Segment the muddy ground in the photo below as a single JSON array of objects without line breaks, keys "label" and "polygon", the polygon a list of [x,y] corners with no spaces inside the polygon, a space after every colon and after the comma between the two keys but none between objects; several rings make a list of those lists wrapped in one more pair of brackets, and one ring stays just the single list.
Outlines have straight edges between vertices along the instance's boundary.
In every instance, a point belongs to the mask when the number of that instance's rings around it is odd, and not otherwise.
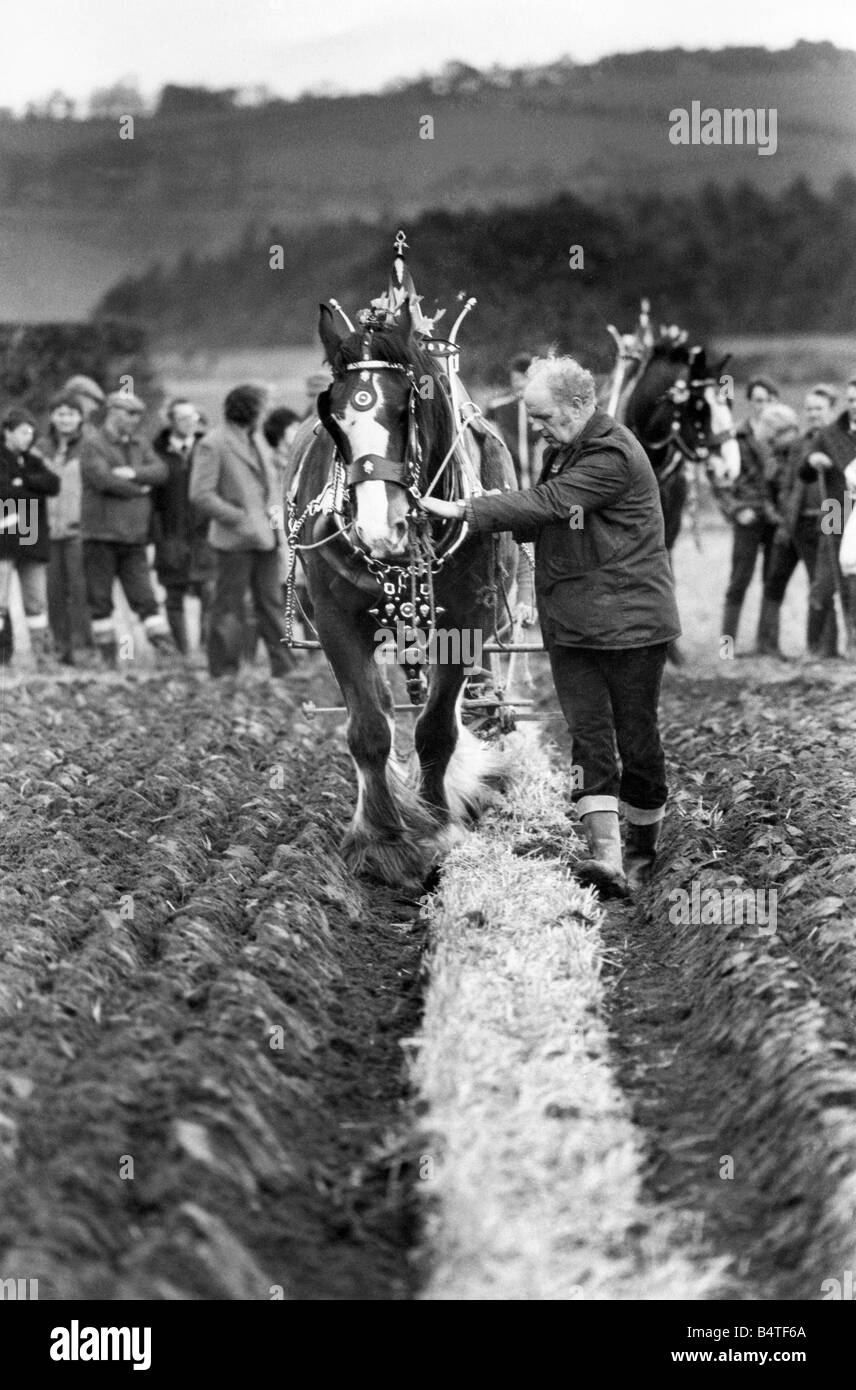
[{"label": "muddy ground", "polygon": [[[336,702],[330,679],[319,662],[300,691],[246,672],[231,696],[197,668],[111,676],[99,672],[4,682],[0,704],[0,1278],[39,1279],[40,1298],[409,1299],[418,1285],[412,1106],[406,1087],[407,1040],[419,1031],[424,933],[415,903],[350,879],[337,851],[354,799],[353,776],[337,718],[304,722],[298,699]],[[715,598],[700,571],[723,566],[723,535],[713,536],[714,556],[678,547],[688,664],[665,679],[662,718],[673,792],[657,877],[635,905],[610,908],[606,922],[613,1063],[645,1142],[647,1197],[680,1220],[688,1249],[729,1259],[724,1297],[818,1299],[822,1282],[853,1266],[856,1225],[856,809],[854,802],[853,666],[719,660]],[[775,930],[670,919],[675,891],[694,887],[777,893]],[[785,613],[786,647],[799,644],[802,590]],[[542,696],[549,686],[543,657],[531,658]],[[567,757],[567,738],[556,721],[546,727]]]},{"label": "muddy ground", "polygon": [[[856,1235],[856,858],[853,711],[854,686],[796,674],[783,682],[749,677],[743,682],[670,677],[664,697],[664,733],[670,752],[674,798],[657,875],[636,905],[610,908],[603,936],[610,950],[611,1018],[617,1074],[646,1139],[646,1194],[682,1214],[687,1243],[731,1259],[722,1297],[742,1299],[820,1299],[822,1284],[852,1265]],[[757,921],[731,922],[717,906],[728,886],[749,889],[758,901]],[[679,889],[691,893],[694,882],[709,908],[694,921],[681,921]]]},{"label": "muddy ground", "polygon": [[232,699],[215,692],[203,675],[100,676],[61,683],[35,680],[4,692],[0,755],[0,1277],[39,1278],[39,1298],[401,1299],[410,1295],[413,1209],[403,1147],[408,1133],[401,1041],[419,1027],[422,932],[413,903],[353,884],[336,850],[351,805],[352,773],[340,736],[301,723],[281,684],[247,678]]}]

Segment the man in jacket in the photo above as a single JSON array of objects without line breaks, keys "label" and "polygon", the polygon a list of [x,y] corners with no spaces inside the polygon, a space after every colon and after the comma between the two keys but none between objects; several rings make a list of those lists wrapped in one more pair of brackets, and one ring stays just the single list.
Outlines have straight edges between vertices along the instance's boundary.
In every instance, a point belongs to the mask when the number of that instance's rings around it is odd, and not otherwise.
[{"label": "man in jacket", "polygon": [[142,622],[147,638],[158,651],[174,650],[152,586],[146,552],[151,516],[151,488],[166,481],[167,468],[137,432],[145,407],[143,400],[124,390],[107,395],[104,425],[85,432],[81,449],[82,503],[81,516],[87,594],[95,643],[108,666],[116,663],[117,643],[113,615],[113,580],[118,578],[130,606]]},{"label": "man in jacket", "polygon": [[224,401],[224,424],[208,433],[197,445],[189,486],[189,500],[202,516],[209,518],[208,541],[216,553],[217,574],[208,645],[209,672],[215,677],[238,673],[245,629],[244,595],[250,588],[260,634],[268,649],[272,676],[285,676],[293,666],[293,658],[281,644],[286,632],[281,604],[279,551],[282,504],[280,473],[259,425],[266,393],[247,384],[233,389]]},{"label": "man in jacket", "polygon": [[[844,616],[849,630],[851,650],[856,646],[856,575],[842,578],[838,558],[842,532],[849,513],[849,491],[844,471],[856,458],[856,376],[848,381],[846,389],[846,408],[833,423],[823,430],[808,447],[799,476],[806,482],[817,481],[821,495],[821,513],[819,550],[809,597],[809,624],[818,634],[822,631],[826,613],[833,606],[835,592],[840,589]],[[838,635],[828,655],[835,655]]]},{"label": "man in jacket", "polygon": [[[594,377],[570,357],[535,359],[528,371],[524,399],[535,429],[546,441],[544,464],[537,485],[525,492],[485,495],[460,503],[423,499],[426,509],[446,516],[463,515],[474,531],[511,531],[517,541],[535,540],[535,587],[540,621],[558,697],[573,738],[574,761],[582,776],[573,793],[591,854],[577,866],[578,876],[608,894],[624,896],[650,875],[667,797],[664,757],[658,727],[659,690],[668,644],[681,634],[656,479],[645,452],[630,432],[596,407]],[[623,868],[618,816],[623,802],[627,823],[627,876]]]},{"label": "man in jacket", "polygon": [[204,435],[197,408],[185,398],[171,401],[167,411],[168,423],[153,441],[154,452],[166,463],[168,474],[166,481],[152,490],[152,536],[155,546],[155,569],[166,594],[165,605],[166,617],[176,645],[182,654],[189,652],[184,606],[185,595],[192,594],[199,598],[201,605],[201,641],[206,644],[216,573],[216,558],[207,541],[208,520],[195,511],[189,500],[189,484],[193,459],[199,441]]},{"label": "man in jacket", "polygon": [[47,626],[47,567],[50,551],[47,499],[59,491],[59,481],[33,446],[36,421],[26,409],[14,407],[6,411],[0,424],[3,439],[0,443],[0,666],[10,661],[13,653],[13,639],[9,607],[9,588],[13,569],[17,570],[33,652],[37,659],[46,655]]}]

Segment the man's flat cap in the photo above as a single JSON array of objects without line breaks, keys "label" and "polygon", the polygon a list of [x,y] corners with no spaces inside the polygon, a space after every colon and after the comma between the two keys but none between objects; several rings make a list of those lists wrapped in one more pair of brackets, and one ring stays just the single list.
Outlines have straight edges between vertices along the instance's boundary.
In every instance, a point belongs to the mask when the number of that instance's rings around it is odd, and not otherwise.
[{"label": "man's flat cap", "polygon": [[144,413],[147,407],[142,399],[130,391],[120,390],[109,393],[106,399],[106,407],[119,407],[133,412]]}]

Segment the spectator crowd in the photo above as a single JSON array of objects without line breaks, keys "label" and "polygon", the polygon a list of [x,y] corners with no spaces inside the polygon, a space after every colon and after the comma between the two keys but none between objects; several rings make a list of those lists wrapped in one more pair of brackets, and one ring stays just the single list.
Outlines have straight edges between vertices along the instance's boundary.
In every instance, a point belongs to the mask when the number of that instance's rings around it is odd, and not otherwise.
[{"label": "spectator crowd", "polygon": [[[27,409],[10,406],[0,419],[0,663],[9,664],[15,648],[8,593],[16,570],[32,649],[38,664],[75,665],[83,656],[112,668],[119,659],[114,593],[116,580],[156,653],[189,655],[185,598],[199,599],[202,643],[212,677],[237,673],[242,658],[254,655],[259,639],[266,645],[272,676],[285,676],[294,665],[285,638],[284,588],[287,560],[281,509],[295,434],[329,378],[317,373],[308,380],[303,416],[282,406],[266,413],[266,392],[252,385],[237,386],[224,399],[222,423],[210,428],[192,400],[173,399],[153,440],[141,432],[146,403],[127,388],[106,395],[91,378],[74,375],[51,401],[43,434]],[[850,494],[856,494],[856,375],[846,384],[841,401],[835,387],[820,382],[806,394],[802,423],[770,379],[758,376],[747,382],[747,415],[737,429],[742,469],[731,487],[713,489],[733,532],[731,567],[725,594],[722,634],[736,644],[744,599],[760,562],[762,601],[754,652],[780,658],[779,617],[789,581],[801,564],[808,574],[807,657],[834,660],[842,651],[835,597],[846,625],[848,651],[856,650],[856,531]],[[533,431],[521,399],[529,358],[519,354],[510,364],[510,393],[494,401],[486,411],[508,443],[521,488],[537,482],[544,442]],[[153,582],[151,553],[163,604]]]},{"label": "spectator crowd", "polygon": [[[222,425],[210,429],[192,400],[176,397],[166,408],[163,426],[151,441],[140,431],[147,404],[125,387],[106,395],[93,379],[77,375],[51,400],[43,435],[30,411],[13,405],[0,418],[0,663],[8,666],[15,648],[9,600],[12,574],[17,573],[31,646],[37,665],[74,665],[87,655],[111,668],[120,660],[114,599],[116,580],[156,654],[189,655],[185,599],[190,594],[199,599],[201,636],[212,676],[237,673],[242,657],[254,654],[259,637],[267,647],[272,676],[284,676],[294,660],[282,643],[285,633],[283,591],[287,560],[282,521],[284,488],[292,442],[302,417],[283,406],[265,414],[266,392],[254,386],[238,386],[225,397]],[[153,580],[154,573],[165,597],[161,607]]]}]

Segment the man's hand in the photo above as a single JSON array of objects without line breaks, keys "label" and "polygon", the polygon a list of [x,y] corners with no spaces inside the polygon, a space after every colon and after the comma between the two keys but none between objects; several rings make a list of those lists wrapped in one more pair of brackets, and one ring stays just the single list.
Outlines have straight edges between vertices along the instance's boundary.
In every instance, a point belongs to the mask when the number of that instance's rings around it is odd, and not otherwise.
[{"label": "man's hand", "polygon": [[537,623],[538,619],[537,611],[534,605],[523,602],[517,605],[514,612],[514,619],[515,625],[519,625],[523,627],[529,627],[533,626]]},{"label": "man's hand", "polygon": [[834,466],[833,461],[829,456],[821,452],[817,451],[810,454],[807,459],[808,464],[816,470],[825,470]]},{"label": "man's hand", "polygon": [[757,513],[754,509],[747,507],[738,509],[735,513],[735,521],[741,525],[749,525],[756,521],[757,517]]},{"label": "man's hand", "polygon": [[420,507],[432,514],[451,519],[463,518],[464,512],[464,503],[448,501],[430,496],[425,496],[418,499]]}]

